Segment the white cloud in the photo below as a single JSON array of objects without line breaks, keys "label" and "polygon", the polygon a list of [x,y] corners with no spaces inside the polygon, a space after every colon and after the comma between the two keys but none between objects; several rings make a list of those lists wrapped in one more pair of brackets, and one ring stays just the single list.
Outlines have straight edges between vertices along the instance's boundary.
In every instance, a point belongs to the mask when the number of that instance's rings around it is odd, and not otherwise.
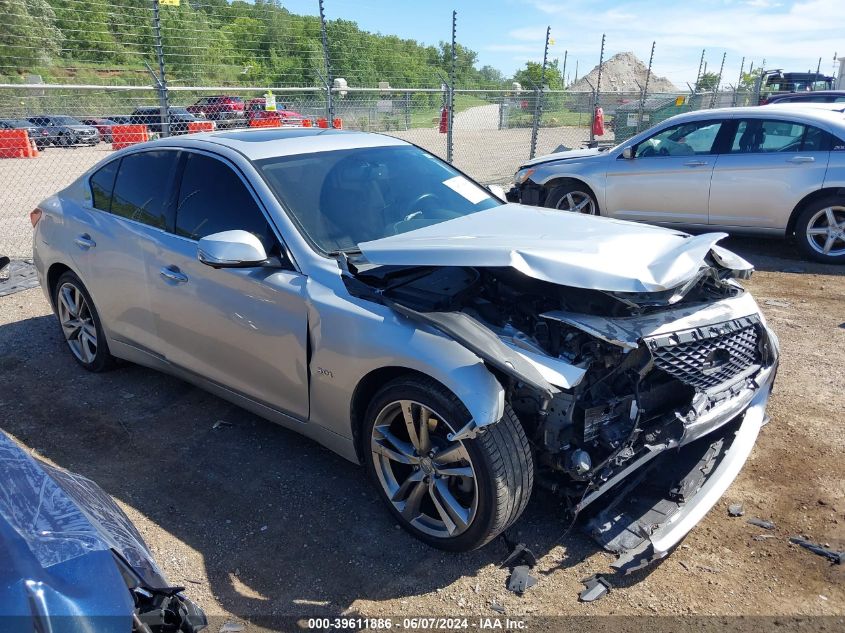
[{"label": "white cloud", "polygon": [[556,42],[553,57],[569,50],[570,59],[580,59],[583,73],[597,64],[602,32],[607,35],[606,56],[629,49],[646,62],[652,41],[656,41],[654,69],[680,85],[695,79],[701,49],[707,49],[708,70],[718,72],[723,51],[728,53],[723,82],[735,83],[738,77],[741,57],[746,57],[745,69],[753,59],[758,67],[764,58],[767,66],[799,71],[815,68],[822,56],[822,71],[831,72],[834,51],[844,52],[845,12],[843,0],[745,0],[727,3],[723,0],[703,0],[669,3],[640,0],[621,0],[609,9],[603,9],[592,0],[527,0],[540,14],[537,25],[513,29],[498,46],[531,45],[541,49],[545,35],[545,19],[550,25]]}]

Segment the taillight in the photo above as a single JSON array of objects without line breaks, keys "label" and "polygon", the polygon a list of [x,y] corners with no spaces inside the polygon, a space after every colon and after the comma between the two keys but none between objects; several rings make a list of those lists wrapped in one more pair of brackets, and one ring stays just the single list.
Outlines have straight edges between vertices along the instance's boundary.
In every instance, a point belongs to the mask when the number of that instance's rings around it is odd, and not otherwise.
[{"label": "taillight", "polygon": [[43,211],[39,208],[35,208],[29,213],[31,223],[33,228],[37,225],[43,215]]}]

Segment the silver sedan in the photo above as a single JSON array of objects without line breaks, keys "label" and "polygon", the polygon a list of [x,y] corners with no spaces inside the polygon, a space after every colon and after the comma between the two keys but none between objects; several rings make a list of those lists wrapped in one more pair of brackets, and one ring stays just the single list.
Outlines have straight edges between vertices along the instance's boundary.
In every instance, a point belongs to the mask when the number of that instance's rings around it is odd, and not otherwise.
[{"label": "silver sedan", "polygon": [[841,106],[773,106],[707,110],[677,115],[607,151],[592,149],[558,152],[529,161],[518,170],[509,199],[527,204],[692,229],[704,229],[790,238],[794,236],[804,257],[827,263],[845,263],[845,117]]},{"label": "silver sedan", "polygon": [[[739,280],[751,275],[751,265],[717,244],[725,234],[689,235],[656,227],[507,204],[441,160],[401,140],[379,135],[308,128],[217,132],[144,143],[114,154],[33,211],[35,265],[72,354],[85,369],[102,372],[120,358],[174,374],[317,441],[366,467],[395,520],[422,541],[453,551],[482,546],[518,520],[537,484],[566,499],[574,515],[593,503],[623,508],[632,477],[661,492],[656,514],[615,513],[593,530],[604,546],[625,555],[619,567],[629,569],[666,554],[716,502],[744,463],[766,418],[765,408],[778,363],[778,342]],[[642,531],[625,531],[619,522],[635,516]],[[668,490],[680,480],[685,491],[683,500]],[[620,534],[643,534],[620,545],[613,540]]]}]

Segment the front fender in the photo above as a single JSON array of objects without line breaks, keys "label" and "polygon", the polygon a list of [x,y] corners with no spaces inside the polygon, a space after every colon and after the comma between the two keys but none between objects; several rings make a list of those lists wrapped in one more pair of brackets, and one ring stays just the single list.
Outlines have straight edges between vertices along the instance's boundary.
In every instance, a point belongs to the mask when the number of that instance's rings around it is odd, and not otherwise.
[{"label": "front fender", "polygon": [[481,427],[498,422],[504,414],[504,389],[480,358],[459,343],[429,327],[420,326],[383,305],[337,293],[309,279],[309,292],[312,300],[309,312],[311,421],[353,441],[350,414],[353,394],[360,381],[373,371],[387,367],[410,369],[429,376],[442,384],[461,400],[477,426]]}]

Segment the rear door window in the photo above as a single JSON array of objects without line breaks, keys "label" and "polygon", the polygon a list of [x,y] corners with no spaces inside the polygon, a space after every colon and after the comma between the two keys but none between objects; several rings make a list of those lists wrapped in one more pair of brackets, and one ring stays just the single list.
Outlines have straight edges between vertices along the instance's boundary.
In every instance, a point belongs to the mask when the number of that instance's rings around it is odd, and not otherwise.
[{"label": "rear door window", "polygon": [[195,240],[218,232],[230,230],[245,230],[255,235],[262,243],[268,253],[272,251],[277,241],[262,211],[242,180],[230,166],[220,160],[202,154],[190,153],[186,162],[179,191],[176,213],[175,234]]},{"label": "rear door window", "polygon": [[111,212],[116,215],[157,228],[165,229],[167,225],[166,221],[170,186],[177,166],[178,152],[170,150],[163,150],[136,153],[123,157],[116,180],[111,205]]},{"label": "rear door window", "polygon": [[739,121],[730,148],[730,153],[787,153],[817,151],[829,151],[833,144],[833,137],[828,133],[816,127],[788,121],[776,120],[749,119]]},{"label": "rear door window", "polygon": [[92,196],[92,206],[100,210],[107,212],[111,211],[112,196],[116,177],[121,160],[117,159],[107,164],[92,175],[89,182]]}]

